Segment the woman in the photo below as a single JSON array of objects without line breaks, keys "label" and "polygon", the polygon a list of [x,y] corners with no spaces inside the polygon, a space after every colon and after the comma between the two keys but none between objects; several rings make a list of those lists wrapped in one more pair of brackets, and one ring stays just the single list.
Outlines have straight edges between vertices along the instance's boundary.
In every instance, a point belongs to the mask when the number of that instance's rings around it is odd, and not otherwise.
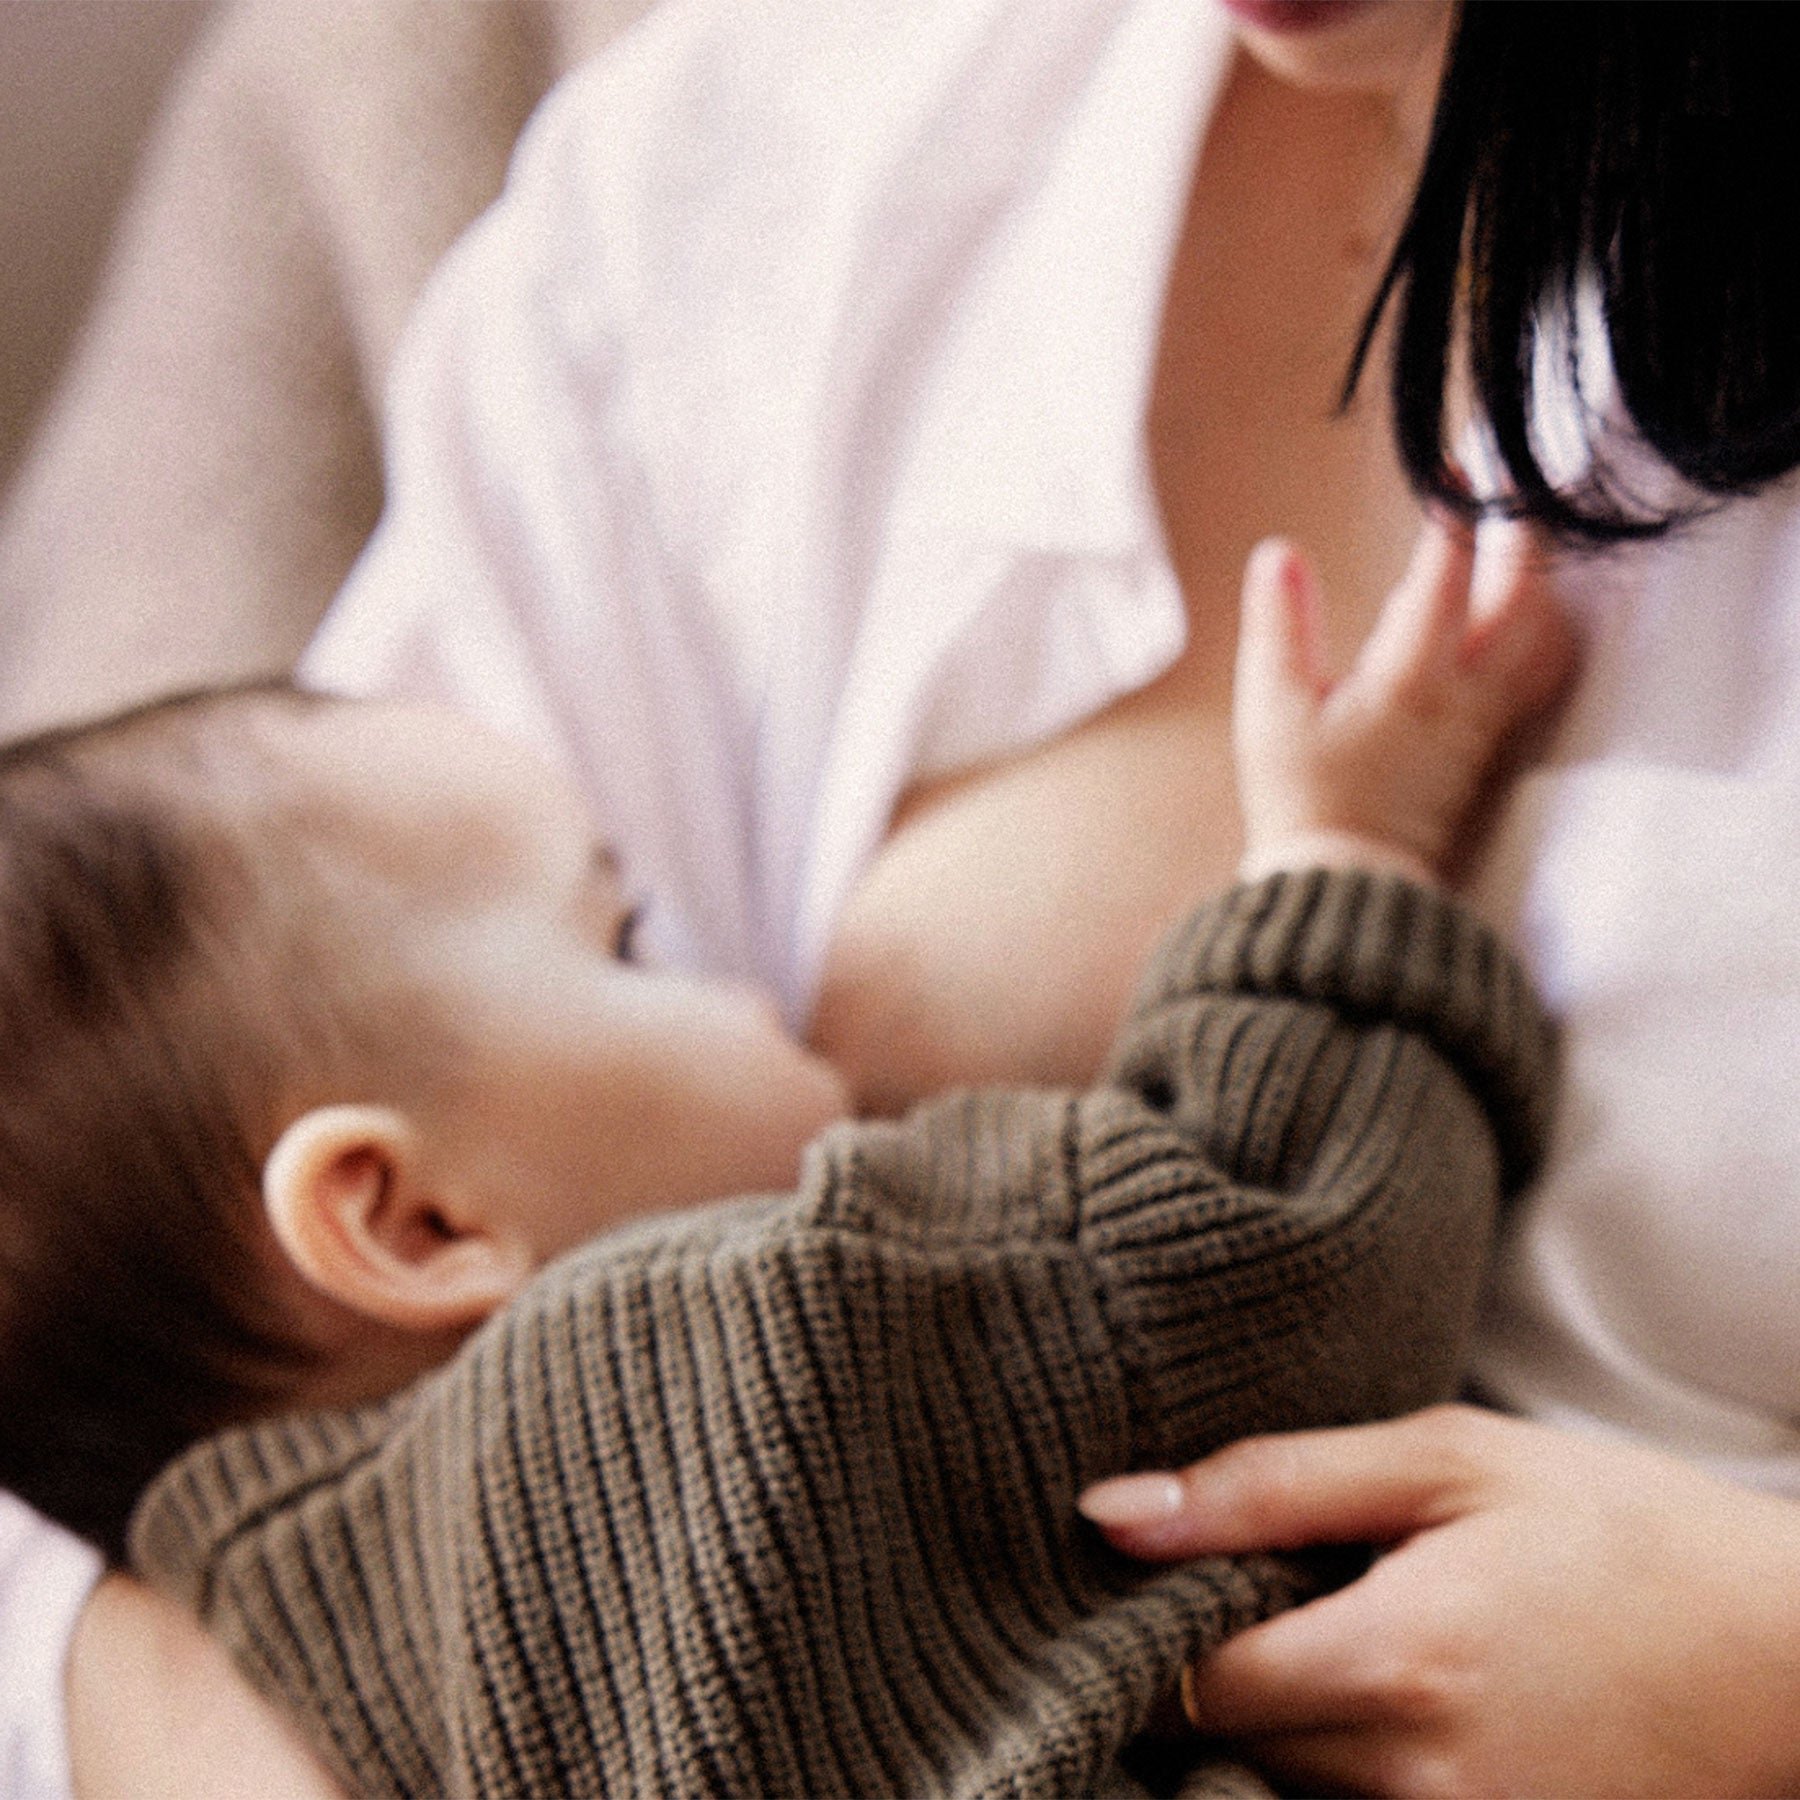
[{"label": "woman", "polygon": [[[1144,1475],[1094,1491],[1084,1505],[1120,1546],[1155,1558],[1329,1541],[1375,1541],[1390,1552],[1340,1595],[1243,1634],[1194,1672],[1183,1697],[1191,1720],[1302,1788],[1404,1793],[1788,1791],[1797,1777],[1794,1587],[1800,1528],[1775,1300],[1763,1285],[1791,1269],[1794,1142],[1778,1082],[1747,1099],[1741,1054],[1713,1061],[1723,1043],[1786,1041],[1794,1016],[1793,926],[1779,897],[1787,876],[1755,868],[1757,829],[1788,837],[1790,751],[1778,719],[1792,695],[1749,704],[1722,670],[1684,680],[1685,705],[1716,714],[1684,747],[1651,693],[1639,719],[1603,685],[1707,656],[1708,638],[1778,631],[1798,573],[1790,552],[1759,559],[1793,528],[1792,483],[1692,531],[1663,563],[1631,567],[1565,747],[1559,822],[1532,834],[1539,952],[1568,1018],[1571,1090],[1561,1162],[1507,1248],[1476,1370],[1488,1393],[1582,1435],[1460,1408],[1360,1429],[1244,1444],[1179,1476]],[[1417,335],[1396,360],[1397,417],[1415,479],[1443,488],[1433,310],[1452,305],[1444,234],[1460,234],[1471,186],[1476,301],[1467,352],[1521,509],[1589,539],[1622,539],[1788,472],[1796,461],[1795,262],[1783,251],[1752,270],[1741,260],[1792,177],[1759,173],[1780,102],[1742,55],[1766,21],[1673,9],[1625,21],[1559,16],[1549,35],[1474,7],[1462,31],[1419,200],[1395,265]],[[1583,228],[1637,444],[1607,443],[1589,479],[1552,488],[1526,435],[1515,326],[1494,294],[1507,274],[1524,287],[1571,268]],[[1540,142],[1503,151],[1506,104],[1522,101],[1521,76],[1542,85]],[[1607,118],[1591,99],[1596,71],[1637,106]],[[1656,654],[1616,655],[1620,631],[1666,639]],[[1680,584],[1713,613],[1710,631],[1682,615]],[[1573,225],[1572,172],[1601,227]],[[1660,1442],[1705,1459],[1715,1476],[1642,1446]],[[1558,907],[1599,909],[1596,930],[1573,929]],[[1570,850],[1584,830],[1615,838],[1610,847]]]},{"label": "woman", "polygon": [[[356,685],[444,689],[569,758],[653,901],[646,932],[668,953],[762,974],[879,1108],[962,1079],[1075,1078],[1090,1066],[1155,925],[1235,854],[1223,728],[1237,572],[1252,540],[1278,529],[1319,549],[1332,642],[1353,641],[1415,531],[1417,489],[1469,506],[1447,459],[1457,413],[1481,415],[1480,480],[1567,538],[1627,547],[1571,562],[1566,585],[1593,638],[1587,688],[1484,884],[1569,1020],[1571,1091],[1561,1163],[1506,1251],[1476,1371],[1488,1393],[1570,1430],[1457,1413],[1239,1454],[1207,1476],[1100,1493],[1091,1503],[1126,1545],[1161,1554],[1372,1535],[1402,1548],[1339,1597],[1243,1636],[1191,1683],[1191,1714],[1305,1788],[1767,1791],[1800,1773],[1800,1711],[1788,1703],[1800,1510],[1734,1482],[1800,1495],[1782,1238],[1800,1163],[1782,1080],[1742,1049],[1800,1028],[1787,851],[1796,762],[1786,653],[1799,586],[1786,488],[1748,498],[1797,461],[1793,258],[1756,221],[1785,183],[1778,15],[1753,10],[1471,7],[1454,46],[1430,159],[1424,141],[1453,18],[1447,5],[1233,3],[1236,48],[1216,14],[1157,0],[992,4],[860,11],[853,25],[675,7],[540,112],[505,200],[441,272],[399,367],[390,513],[315,650],[315,672]],[[1336,404],[1378,292],[1374,354],[1396,353],[1397,408]],[[1613,339],[1621,409],[1582,309],[1597,289]],[[1682,1450],[1714,1474],[1594,1440],[1597,1430]]]},{"label": "woman", "polygon": [[[1250,542],[1278,528],[1318,548],[1334,646],[1357,641],[1418,520],[1384,409],[1335,400],[1417,175],[1450,9],[1433,4],[1255,5],[1227,29],[1187,0],[915,5],[844,23],[674,5],[541,116],[511,198],[459,255],[420,314],[399,386],[388,520],[316,655],[316,668],[367,684],[444,688],[570,756],[659,906],[647,925],[666,951],[770,978],[879,1106],[953,1079],[1081,1074],[1116,1017],[1122,983],[1178,897],[1222,875],[1237,853],[1223,739],[1237,575]],[[1614,1751],[1601,1783],[1763,1790],[1792,1773],[1791,1708],[1748,1732],[1743,1704],[1784,1667],[1799,1533],[1791,1507],[1691,1473],[1532,1428],[1454,1415],[1296,1447],[1315,1505],[1276,1513],[1266,1448],[1226,1466],[1262,1476],[1237,1517],[1203,1515],[1198,1481],[1110,1496],[1144,1548],[1183,1552],[1211,1530],[1282,1543],[1370,1531],[1408,1544],[1338,1598],[1246,1638],[1193,1684],[1192,1710],[1303,1782],[1405,1789],[1595,1785],[1542,1689],[1581,1696],[1572,1720]],[[1450,1639],[1446,1607],[1491,1619],[1517,1593],[1539,1594],[1528,1628],[1467,1634],[1452,1687],[1418,1649]],[[1685,1583],[1681,1644],[1668,1645],[1665,1583],[1625,1588],[1609,1571],[1654,1536]],[[1781,536],[1770,512],[1760,563],[1733,534],[1688,540],[1759,604]],[[1468,1529],[1411,1535],[1428,1503],[1446,1435],[1467,1475]],[[1303,1652],[1332,1619],[1375,1669],[1346,1697]],[[1666,1743],[1660,1690],[1628,1665],[1653,1650],[1698,1709]],[[1566,1345],[1572,1334],[1513,1278],[1495,1308]],[[1325,1476],[1358,1454],[1377,1469],[1335,1514]],[[1499,1389],[1540,1365],[1491,1350],[1483,1373]],[[1793,461],[1774,432],[1767,465],[1722,471],[1726,490]],[[1434,441],[1419,455],[1417,406],[1407,431],[1416,474],[1443,483]],[[1631,580],[1678,590],[1686,548]],[[1598,666],[1632,674],[1634,645],[1605,639]],[[1746,435],[1730,410],[1700,418],[1701,438]],[[1568,923],[1580,885],[1549,891],[1552,922]],[[1617,1616],[1618,1595],[1650,1596],[1650,1622]],[[1712,1554],[1713,1541],[1754,1543],[1759,1561]],[[1618,741],[1583,702],[1603,762]],[[1549,1395],[1544,1413],[1605,1417]],[[1545,509],[1509,452],[1511,485]],[[668,681],[689,698],[669,730]],[[1384,1598],[1414,1569],[1405,1610]]]}]

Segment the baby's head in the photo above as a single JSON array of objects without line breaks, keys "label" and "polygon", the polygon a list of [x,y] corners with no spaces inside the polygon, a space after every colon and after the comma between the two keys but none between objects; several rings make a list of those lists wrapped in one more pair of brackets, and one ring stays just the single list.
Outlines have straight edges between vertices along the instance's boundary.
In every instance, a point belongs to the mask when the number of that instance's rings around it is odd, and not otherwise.
[{"label": "baby's head", "polygon": [[508,744],[438,709],[317,699],[280,688],[187,697],[0,752],[0,1480],[116,1553],[134,1496],[167,1458],[205,1431],[290,1406],[373,1399],[435,1364],[546,1261],[610,1225],[654,1211],[792,1182],[804,1143],[844,1109],[836,1075],[791,1040],[759,997],[629,962],[630,906],[576,794],[555,773]]}]

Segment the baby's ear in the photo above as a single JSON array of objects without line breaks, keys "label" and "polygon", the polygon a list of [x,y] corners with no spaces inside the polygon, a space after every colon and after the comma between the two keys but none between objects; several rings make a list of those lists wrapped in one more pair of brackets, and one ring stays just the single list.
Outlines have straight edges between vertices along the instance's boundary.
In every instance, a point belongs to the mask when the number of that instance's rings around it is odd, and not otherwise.
[{"label": "baby's ear", "polygon": [[265,1210],[275,1238],[295,1269],[311,1284],[353,1312],[406,1331],[434,1331],[476,1324],[510,1300],[530,1276],[535,1263],[528,1245],[441,1197],[426,1178],[421,1143],[408,1118],[392,1108],[369,1105],[334,1105],[312,1109],[288,1127],[270,1153],[262,1171]]}]

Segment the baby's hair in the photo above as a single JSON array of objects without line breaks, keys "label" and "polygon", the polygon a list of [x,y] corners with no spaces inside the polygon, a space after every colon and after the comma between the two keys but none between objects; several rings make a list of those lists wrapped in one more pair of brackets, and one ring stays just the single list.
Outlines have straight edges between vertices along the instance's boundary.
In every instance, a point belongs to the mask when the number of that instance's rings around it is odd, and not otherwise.
[{"label": "baby's hair", "polygon": [[[48,732],[0,749],[0,1481],[119,1560],[131,1504],[160,1466],[197,1436],[278,1405],[309,1366],[309,1354],[282,1316],[257,1192],[277,1102],[328,982],[306,979],[302,897],[290,892],[291,861],[264,858],[255,820],[258,709],[336,705],[282,684],[177,695],[90,726]],[[256,994],[292,997],[291,1018],[259,1017]]]}]

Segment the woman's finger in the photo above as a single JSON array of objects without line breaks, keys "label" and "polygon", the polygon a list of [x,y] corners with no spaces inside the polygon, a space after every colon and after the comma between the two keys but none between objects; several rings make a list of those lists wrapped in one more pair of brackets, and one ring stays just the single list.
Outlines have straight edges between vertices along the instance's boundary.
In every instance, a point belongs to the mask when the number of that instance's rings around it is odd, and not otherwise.
[{"label": "woman's finger", "polygon": [[1151,1560],[1177,1560],[1191,1555],[1294,1548],[1328,1542],[1392,1542],[1465,1511],[1482,1474],[1480,1448],[1492,1422],[1468,1408],[1437,1408],[1393,1422],[1248,1439],[1182,1471],[1122,1477],[1088,1489],[1079,1507],[1118,1549]]},{"label": "woman's finger", "polygon": [[1355,1730],[1325,1730],[1281,1732],[1231,1740],[1232,1752],[1286,1792],[1310,1794],[1390,1794],[1420,1790],[1407,1776],[1416,1759],[1403,1743],[1394,1743],[1383,1733]]},{"label": "woman's finger", "polygon": [[1340,1595],[1327,1596],[1253,1626],[1229,1639],[1184,1673],[1180,1697],[1184,1716],[1202,1734],[1237,1738],[1275,1733],[1361,1728],[1393,1720],[1391,1692],[1365,1676],[1367,1644],[1380,1627],[1381,1604],[1364,1591],[1367,1576]]},{"label": "woman's finger", "polygon": [[[1243,1632],[1199,1663],[1187,1685],[1185,1710],[1196,1725],[1304,1792],[1784,1794],[1797,1790],[1795,1646],[1800,1572],[1800,1508],[1729,1485],[1666,1456],[1627,1444],[1571,1438],[1540,1425],[1448,1407],[1387,1424],[1306,1435],[1286,1473],[1299,1502],[1270,1500],[1266,1485],[1281,1467],[1247,1444],[1267,1518],[1286,1519],[1310,1506],[1341,1523],[1360,1507],[1374,1537],[1381,1510],[1346,1473],[1345,1448],[1406,1457],[1421,1474],[1415,1517],[1420,1527],[1347,1587]],[[1338,1484],[1334,1504],[1320,1505],[1319,1464],[1330,1465]],[[1231,1450],[1190,1474],[1232,1462]]]}]

